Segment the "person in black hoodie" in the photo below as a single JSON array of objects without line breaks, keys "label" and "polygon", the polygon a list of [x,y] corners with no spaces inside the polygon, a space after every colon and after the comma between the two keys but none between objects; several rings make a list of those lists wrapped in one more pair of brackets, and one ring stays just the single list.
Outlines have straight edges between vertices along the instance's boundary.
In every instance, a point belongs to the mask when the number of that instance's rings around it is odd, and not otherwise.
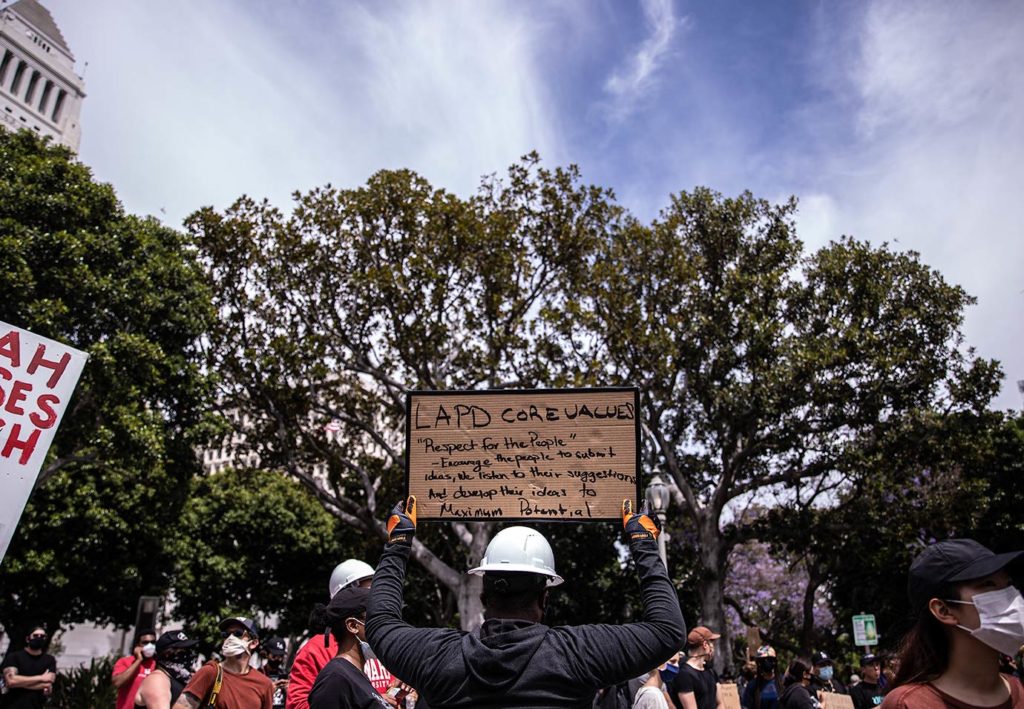
[{"label": "person in black hoodie", "polygon": [[804,660],[796,659],[790,665],[784,679],[784,689],[781,699],[782,709],[820,709],[820,704],[809,689],[812,677],[810,663]]},{"label": "person in black hoodie", "polygon": [[417,629],[404,622],[401,613],[406,565],[412,548],[416,518],[415,497],[397,505],[387,523],[389,538],[375,574],[367,608],[366,636],[373,650],[395,675],[416,688],[434,709],[545,707],[556,709],[590,707],[597,690],[639,676],[676,654],[686,634],[676,594],[659,557],[655,539],[660,530],[644,508],[634,515],[629,500],[623,502],[623,523],[640,579],[644,610],[641,622],[620,625],[548,626],[542,623],[548,588],[563,582],[555,571],[550,545],[540,533],[524,527],[507,527],[492,539],[481,565],[470,572],[483,574],[484,625],[476,632],[447,629]]}]

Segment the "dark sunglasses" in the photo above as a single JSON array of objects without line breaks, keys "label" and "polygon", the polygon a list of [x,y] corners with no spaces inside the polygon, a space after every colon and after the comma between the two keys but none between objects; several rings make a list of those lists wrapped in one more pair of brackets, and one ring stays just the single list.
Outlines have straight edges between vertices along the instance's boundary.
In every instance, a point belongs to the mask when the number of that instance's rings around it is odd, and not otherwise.
[{"label": "dark sunglasses", "polygon": [[229,631],[220,631],[221,638],[225,639],[230,635],[231,635],[237,638],[243,638],[247,633],[247,631],[242,629],[236,629]]}]

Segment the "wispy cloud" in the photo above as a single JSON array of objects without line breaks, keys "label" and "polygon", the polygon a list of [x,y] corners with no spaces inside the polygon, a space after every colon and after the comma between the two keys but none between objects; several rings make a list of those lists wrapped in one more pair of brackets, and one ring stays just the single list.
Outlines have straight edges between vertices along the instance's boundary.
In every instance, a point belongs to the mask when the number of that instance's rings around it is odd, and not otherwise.
[{"label": "wispy cloud", "polygon": [[878,2],[871,3],[859,22],[850,26],[856,51],[831,57],[844,71],[830,70],[838,96],[834,107],[853,108],[849,116],[816,114],[819,119],[847,125],[842,141],[825,144],[807,160],[816,178],[803,234],[812,244],[847,233],[922,253],[923,260],[978,298],[978,305],[968,311],[964,331],[981,356],[1000,359],[1008,376],[996,404],[1001,407],[1021,407],[1014,380],[1024,379],[1024,292],[1024,217],[1019,208],[1021,187],[1024,183],[1024,85],[1017,78],[1024,74],[1024,7],[1010,3],[968,5],[952,2]]},{"label": "wispy cloud", "polygon": [[483,174],[500,171],[529,150],[538,149],[551,160],[562,160],[556,115],[537,58],[551,31],[513,4],[428,1],[414,4],[273,2],[181,0],[172,4],[47,0],[80,62],[88,61],[81,156],[104,179],[113,182],[130,210],[157,214],[163,207],[171,224],[205,203],[223,207],[244,191],[286,207],[292,191],[322,184],[358,185],[379,168],[412,167],[438,185],[464,193],[472,191]]},{"label": "wispy cloud", "polygon": [[671,49],[673,39],[679,29],[685,25],[685,18],[677,18],[672,0],[642,0],[642,6],[649,33],[637,50],[630,55],[624,65],[615,69],[605,82],[605,91],[612,97],[611,114],[614,118],[622,118],[633,110],[637,101],[654,85],[656,72]]}]

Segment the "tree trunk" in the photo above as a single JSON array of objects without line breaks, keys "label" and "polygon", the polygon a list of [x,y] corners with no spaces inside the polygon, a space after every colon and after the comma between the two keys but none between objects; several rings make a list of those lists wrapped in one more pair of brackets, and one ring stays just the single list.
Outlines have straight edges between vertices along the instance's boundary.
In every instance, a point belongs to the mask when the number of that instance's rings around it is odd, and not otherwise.
[{"label": "tree trunk", "polygon": [[[482,593],[482,577],[463,573],[456,593],[456,597],[461,629],[471,631],[477,629],[483,623],[483,604],[480,597]],[[494,523],[472,523],[467,526],[473,536],[468,544],[467,563],[467,569],[475,567],[484,556],[487,546],[490,541],[494,527]]]},{"label": "tree trunk", "polygon": [[464,630],[471,631],[479,628],[483,621],[483,605],[480,598],[482,591],[482,577],[467,574],[458,590],[456,598],[460,622],[460,627]]},{"label": "tree trunk", "polygon": [[720,674],[727,673],[735,676],[735,672],[731,633],[726,620],[724,597],[725,563],[727,556],[723,552],[721,539],[717,526],[717,519],[705,519],[701,520],[699,527],[700,546],[699,555],[701,565],[698,590],[701,602],[701,614],[699,619],[688,619],[688,629],[702,624],[722,636],[716,643],[715,656],[713,662],[715,670]]},{"label": "tree trunk", "polygon": [[800,633],[800,651],[802,655],[810,655],[815,631],[813,612],[816,593],[824,578],[818,565],[813,560],[808,560],[806,564],[808,576],[808,580],[802,601],[802,625]]}]

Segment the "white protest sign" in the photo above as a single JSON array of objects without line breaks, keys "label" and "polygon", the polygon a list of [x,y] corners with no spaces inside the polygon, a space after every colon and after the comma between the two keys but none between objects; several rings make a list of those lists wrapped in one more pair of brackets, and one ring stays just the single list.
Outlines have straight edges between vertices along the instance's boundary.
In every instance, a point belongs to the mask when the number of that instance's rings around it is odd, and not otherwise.
[{"label": "white protest sign", "polygon": [[65,410],[85,364],[88,355],[70,347],[0,321],[0,563],[4,557]]}]

